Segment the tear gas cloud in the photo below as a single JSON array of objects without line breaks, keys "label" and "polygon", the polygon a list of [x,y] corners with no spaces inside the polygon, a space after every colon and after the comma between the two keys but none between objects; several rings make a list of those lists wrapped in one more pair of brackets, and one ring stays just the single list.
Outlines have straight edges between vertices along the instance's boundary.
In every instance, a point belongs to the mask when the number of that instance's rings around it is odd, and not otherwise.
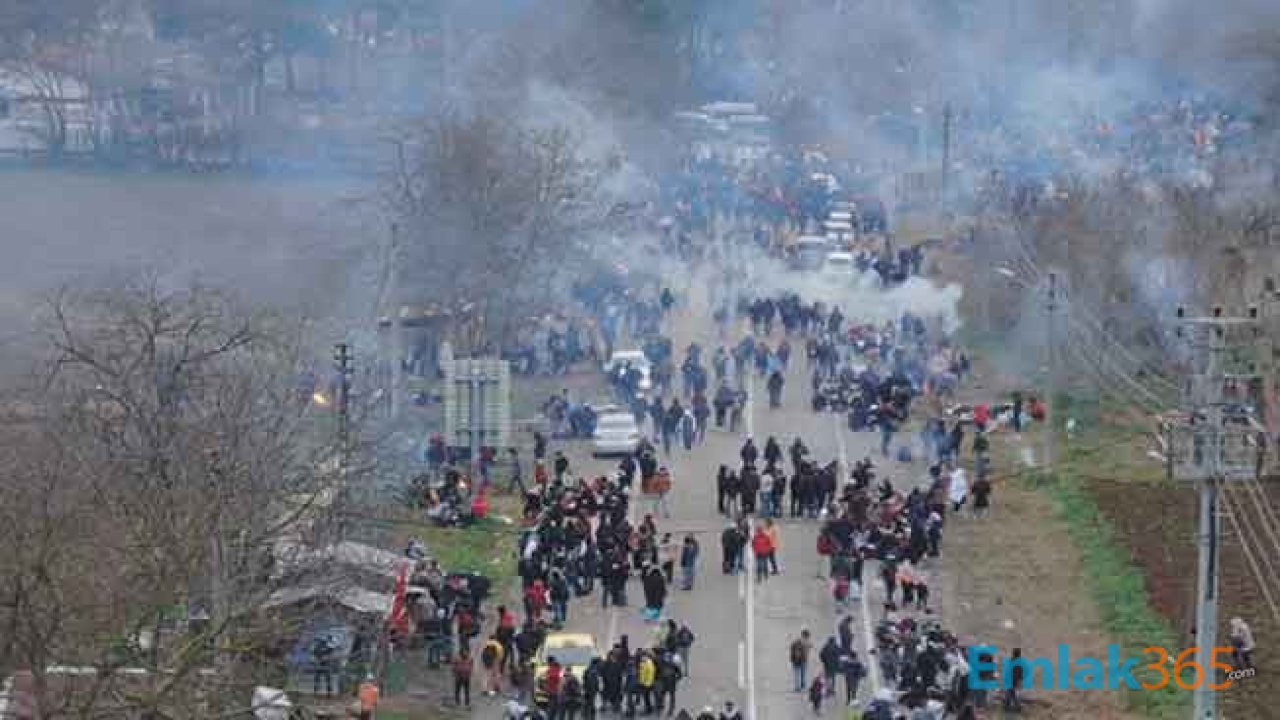
[{"label": "tear gas cloud", "polygon": [[[380,59],[379,74],[396,79],[396,92],[345,98],[360,122],[351,122],[341,143],[378,149],[385,130],[412,113],[501,99],[509,116],[530,127],[567,126],[586,157],[601,163],[621,158],[621,168],[607,175],[604,195],[617,201],[652,201],[674,171],[679,152],[671,131],[671,112],[717,99],[754,100],[778,122],[778,142],[820,142],[843,165],[862,171],[869,181],[940,162],[942,108],[949,105],[954,113],[952,156],[957,195],[971,195],[989,169],[1041,177],[1066,169],[1088,180],[1108,178],[1134,159],[1081,140],[1082,132],[1104,120],[1133,119],[1136,107],[1158,113],[1190,97],[1243,123],[1274,99],[1276,58],[1262,51],[1265,29],[1280,27],[1280,4],[1266,0],[1223,0],[1208,11],[1189,0],[1091,0],[1069,3],[1026,3],[1015,0],[872,0],[715,0],[655,17],[633,13],[632,3],[596,3],[585,0],[466,3],[442,2],[441,71],[427,70],[418,57]],[[356,233],[316,232],[307,248],[273,241],[227,246],[227,228],[201,227],[200,258],[217,256],[221,266],[255,267],[260,257],[278,266],[282,254],[348,256],[358,244],[366,261],[352,261],[345,282],[325,282],[331,304],[363,309],[375,306],[373,275],[386,224],[370,219]],[[908,306],[957,322],[958,288],[935,289],[914,281],[892,291],[849,290],[848,307],[892,316]],[[1142,149],[1142,164],[1191,179],[1201,169],[1181,152],[1159,145]],[[1271,186],[1268,171],[1254,167],[1246,178],[1214,178],[1240,205]],[[634,264],[652,262],[650,238],[602,238],[596,245]],[[362,155],[359,166],[323,164],[340,183],[369,187],[379,161]],[[98,217],[150,217],[156,204],[150,199],[117,197]],[[794,286],[798,279],[768,261],[759,263],[765,285],[810,294],[828,290]],[[8,236],[27,246],[43,219],[5,212],[19,220]],[[154,262],[173,252],[134,243],[116,256]],[[1260,147],[1265,126],[1250,122],[1239,153]],[[91,236],[115,237],[128,246],[128,234],[105,224]],[[54,286],[68,277],[57,268],[45,268],[41,283]],[[322,139],[313,150],[317,158],[333,155]],[[253,273],[238,281],[270,287]],[[467,243],[467,238],[445,236],[432,242]],[[335,307],[317,302],[312,312],[331,313]],[[894,201],[882,183],[875,187],[890,205]],[[1164,286],[1180,286],[1183,279],[1170,275]]]},{"label": "tear gas cloud", "polygon": [[788,268],[783,261],[758,253],[750,253],[737,259],[744,266],[749,268],[746,292],[755,297],[777,297],[784,294],[795,294],[804,302],[820,301],[829,306],[837,306],[853,322],[882,324],[896,321],[906,312],[928,320],[937,320],[944,332],[953,333],[960,329],[962,323],[959,308],[964,289],[958,284],[940,284],[925,278],[914,276],[897,285],[882,287],[873,270],[854,277],[833,277],[820,274],[800,273]]}]

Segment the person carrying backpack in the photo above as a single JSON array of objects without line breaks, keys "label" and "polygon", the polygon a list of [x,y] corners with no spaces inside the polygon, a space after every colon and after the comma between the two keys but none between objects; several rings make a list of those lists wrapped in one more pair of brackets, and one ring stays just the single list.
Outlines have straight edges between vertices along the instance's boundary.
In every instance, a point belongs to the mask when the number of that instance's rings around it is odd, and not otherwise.
[{"label": "person carrying backpack", "polygon": [[688,677],[691,673],[691,667],[689,661],[691,647],[694,643],[696,638],[687,624],[682,623],[676,633],[675,638],[675,650],[681,661],[681,669],[684,677]]},{"label": "person carrying backpack", "polygon": [[584,694],[583,685],[576,676],[571,673],[566,673],[562,686],[559,704],[560,710],[559,720],[574,720],[578,711],[583,706]]},{"label": "person carrying backpack", "polygon": [[803,629],[800,634],[791,644],[789,650],[789,660],[793,672],[794,684],[794,692],[799,693],[804,691],[806,687],[807,669],[812,643],[808,629]]},{"label": "person carrying backpack", "polygon": [[840,662],[840,669],[844,679],[846,691],[846,703],[850,705],[854,704],[856,700],[860,683],[866,674],[866,668],[855,653],[850,652],[842,656]]}]

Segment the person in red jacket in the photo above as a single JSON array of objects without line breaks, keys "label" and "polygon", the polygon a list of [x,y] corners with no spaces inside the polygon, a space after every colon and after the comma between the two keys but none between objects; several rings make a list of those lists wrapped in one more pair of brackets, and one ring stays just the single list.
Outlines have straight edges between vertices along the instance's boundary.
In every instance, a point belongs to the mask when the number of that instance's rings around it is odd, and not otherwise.
[{"label": "person in red jacket", "polygon": [[541,620],[541,616],[547,605],[548,596],[546,588],[541,579],[535,579],[526,591],[524,596],[526,616],[535,623]]},{"label": "person in red jacket", "polygon": [[477,520],[481,520],[487,517],[489,506],[486,489],[482,487],[476,493],[471,502],[471,512],[473,517]]},{"label": "person in red jacket", "polygon": [[563,683],[563,669],[556,658],[553,656],[548,658],[548,666],[542,679],[542,686],[550,702],[553,712],[558,709]]},{"label": "person in red jacket", "polygon": [[990,409],[988,405],[984,403],[980,403],[974,406],[973,413],[973,422],[978,432],[985,432],[990,420]]},{"label": "person in red jacket", "polygon": [[762,583],[769,575],[769,568],[768,559],[774,548],[772,540],[763,525],[757,525],[751,540],[752,551],[755,557],[756,581]]}]

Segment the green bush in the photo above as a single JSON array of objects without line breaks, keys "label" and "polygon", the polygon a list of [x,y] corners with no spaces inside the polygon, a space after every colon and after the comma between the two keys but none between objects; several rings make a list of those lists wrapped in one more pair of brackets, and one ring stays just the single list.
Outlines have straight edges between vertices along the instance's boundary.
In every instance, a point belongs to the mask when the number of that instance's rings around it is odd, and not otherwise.
[{"label": "green bush", "polygon": [[[1160,615],[1151,607],[1142,574],[1116,540],[1113,526],[1102,514],[1093,496],[1075,479],[1069,475],[1050,478],[1045,485],[1082,556],[1082,562],[1091,592],[1101,611],[1105,628],[1121,646],[1122,656],[1143,658],[1142,649],[1153,646],[1163,647],[1176,655],[1179,645],[1176,635]],[[1180,689],[1172,682],[1164,688],[1154,691],[1126,691],[1127,700],[1133,710],[1153,718],[1184,718],[1190,711],[1191,693]],[[1141,683],[1155,679],[1159,674],[1139,668],[1132,674]]]}]

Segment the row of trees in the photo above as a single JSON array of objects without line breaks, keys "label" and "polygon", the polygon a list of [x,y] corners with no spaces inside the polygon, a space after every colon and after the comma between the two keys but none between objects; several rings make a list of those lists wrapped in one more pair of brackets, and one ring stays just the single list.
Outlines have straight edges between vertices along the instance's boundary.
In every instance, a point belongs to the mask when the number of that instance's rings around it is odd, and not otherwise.
[{"label": "row of trees", "polygon": [[[110,159],[139,156],[165,162],[192,162],[195,155],[234,164],[249,141],[289,133],[269,133],[274,123],[290,122],[304,102],[312,113],[318,102],[336,123],[372,112],[379,123],[391,122],[402,109],[430,102],[444,90],[476,79],[470,72],[477,54],[519,56],[526,69],[556,83],[614,101],[627,112],[667,112],[692,81],[692,66],[711,43],[702,32],[705,3],[618,2],[614,0],[575,0],[562,14],[480,6],[449,0],[61,0],[45,3],[22,0],[0,20],[0,88],[13,108],[30,109],[29,128],[43,148],[56,157],[72,149]],[[268,93],[268,67],[281,70],[284,86]],[[299,60],[305,58],[309,72],[300,80]]]},{"label": "row of trees", "polygon": [[[276,586],[270,571],[275,543],[304,534],[323,518],[320,500],[337,487],[332,443],[315,436],[305,400],[296,390],[302,338],[288,319],[242,307],[229,297],[206,288],[167,289],[150,279],[124,286],[62,293],[50,303],[45,321],[47,358],[26,382],[6,388],[0,434],[0,606],[0,675],[31,673],[14,702],[35,704],[35,717],[211,718],[237,716],[247,711],[253,686],[273,677],[281,659],[268,651],[284,628],[258,622],[263,605]],[[94,669],[91,674],[55,671],[56,666]]]}]

